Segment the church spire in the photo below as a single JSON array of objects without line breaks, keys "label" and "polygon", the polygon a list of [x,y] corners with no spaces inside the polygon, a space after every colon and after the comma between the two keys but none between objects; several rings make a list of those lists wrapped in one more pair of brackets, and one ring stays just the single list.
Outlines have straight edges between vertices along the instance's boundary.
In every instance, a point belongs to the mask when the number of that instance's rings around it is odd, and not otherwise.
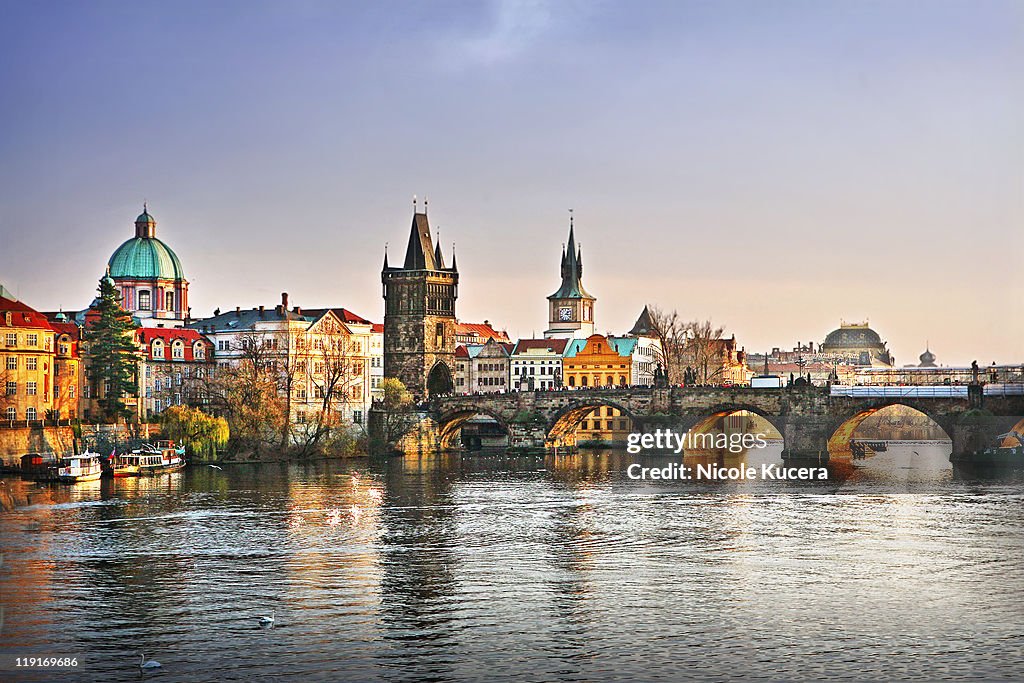
[{"label": "church spire", "polygon": [[438,228],[437,233],[437,241],[436,241],[434,254],[435,268],[442,271],[445,267],[441,250],[440,230]]},{"label": "church spire", "polygon": [[568,242],[563,248],[562,256],[561,275],[562,281],[559,291],[547,298],[552,299],[579,298],[594,299],[584,288],[581,281],[582,275],[582,251],[577,246],[574,233],[574,217],[570,208],[570,228]]},{"label": "church spire", "polygon": [[413,218],[411,229],[404,265],[404,270],[436,270],[435,255],[426,214],[415,212]]},{"label": "church spire", "polygon": [[389,244],[385,243],[384,256],[383,266],[383,270],[388,270],[389,266],[388,261],[388,245]]}]

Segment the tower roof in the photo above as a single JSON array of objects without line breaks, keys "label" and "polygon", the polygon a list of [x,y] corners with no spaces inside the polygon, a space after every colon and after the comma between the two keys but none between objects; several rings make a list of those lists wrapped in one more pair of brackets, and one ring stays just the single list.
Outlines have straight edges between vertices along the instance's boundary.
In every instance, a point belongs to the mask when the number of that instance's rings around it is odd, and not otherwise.
[{"label": "tower roof", "polygon": [[435,260],[434,251],[427,217],[426,213],[414,213],[409,241],[403,267],[407,270],[438,270]]},{"label": "tower roof", "polygon": [[582,274],[581,250],[577,249],[574,234],[574,227],[571,221],[568,244],[563,251],[561,270],[562,283],[558,290],[547,299],[566,299],[571,298],[584,299],[595,299],[583,287],[581,280]]},{"label": "tower roof", "polygon": [[634,336],[657,336],[657,329],[651,316],[648,306],[645,305],[643,310],[633,327],[627,335]]}]

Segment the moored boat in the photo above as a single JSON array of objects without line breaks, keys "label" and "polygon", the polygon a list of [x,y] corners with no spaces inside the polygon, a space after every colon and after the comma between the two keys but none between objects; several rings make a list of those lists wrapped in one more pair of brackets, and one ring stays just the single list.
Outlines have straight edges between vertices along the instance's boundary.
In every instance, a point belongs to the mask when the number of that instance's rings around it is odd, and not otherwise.
[{"label": "moored boat", "polygon": [[33,477],[37,482],[50,482],[73,483],[99,480],[102,474],[101,458],[97,453],[87,452],[82,454],[65,456],[47,465],[38,467]]},{"label": "moored boat", "polygon": [[161,441],[154,445],[147,445],[130,453],[114,454],[111,460],[111,470],[114,478],[141,476],[149,476],[177,471],[185,468],[184,448],[175,448],[173,442]]},{"label": "moored boat", "polygon": [[993,447],[980,449],[950,456],[950,461],[955,464],[990,468],[1011,469],[1024,469],[1024,445],[1015,447]]}]

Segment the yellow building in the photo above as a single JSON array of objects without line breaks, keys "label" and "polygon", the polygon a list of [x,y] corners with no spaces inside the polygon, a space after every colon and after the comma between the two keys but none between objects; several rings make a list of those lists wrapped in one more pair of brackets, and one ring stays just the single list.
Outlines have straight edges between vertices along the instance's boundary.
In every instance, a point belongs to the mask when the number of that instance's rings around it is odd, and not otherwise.
[{"label": "yellow building", "polygon": [[0,378],[3,388],[0,394],[0,415],[6,421],[33,421],[47,419],[53,407],[53,379],[55,356],[54,344],[55,332],[45,316],[16,299],[7,297],[4,289],[0,298]]},{"label": "yellow building", "polygon": [[[636,338],[618,338],[595,334],[584,340],[572,340],[567,344],[563,359],[563,385],[571,389],[628,387],[632,384],[633,351],[637,342]],[[585,417],[576,430],[577,442],[598,441],[623,442],[633,427],[630,420],[610,405],[596,409]]]}]

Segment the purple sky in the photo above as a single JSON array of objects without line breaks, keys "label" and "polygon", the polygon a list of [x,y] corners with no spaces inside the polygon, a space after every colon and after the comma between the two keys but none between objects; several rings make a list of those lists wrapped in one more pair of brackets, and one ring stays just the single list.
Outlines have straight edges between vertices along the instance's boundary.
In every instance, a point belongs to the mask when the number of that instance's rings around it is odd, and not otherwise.
[{"label": "purple sky", "polygon": [[490,320],[516,337],[546,328],[546,296],[558,286],[558,259],[572,206],[601,331],[624,332],[647,301],[722,324],[750,351],[821,339],[840,322],[869,318],[901,364],[914,362],[928,339],[941,364],[1024,362],[1024,134],[1024,4],[1005,2],[432,2],[8,2],[0,33],[0,280],[38,309],[87,305],[109,254],[129,235],[144,198],[159,223],[157,232],[183,260],[196,317],[220,308],[275,303],[283,290],[300,306],[343,305],[378,321],[382,316],[379,275],[384,242],[400,253],[408,237],[412,194],[427,195],[447,253],[456,240],[462,281],[457,311],[463,320]]}]

